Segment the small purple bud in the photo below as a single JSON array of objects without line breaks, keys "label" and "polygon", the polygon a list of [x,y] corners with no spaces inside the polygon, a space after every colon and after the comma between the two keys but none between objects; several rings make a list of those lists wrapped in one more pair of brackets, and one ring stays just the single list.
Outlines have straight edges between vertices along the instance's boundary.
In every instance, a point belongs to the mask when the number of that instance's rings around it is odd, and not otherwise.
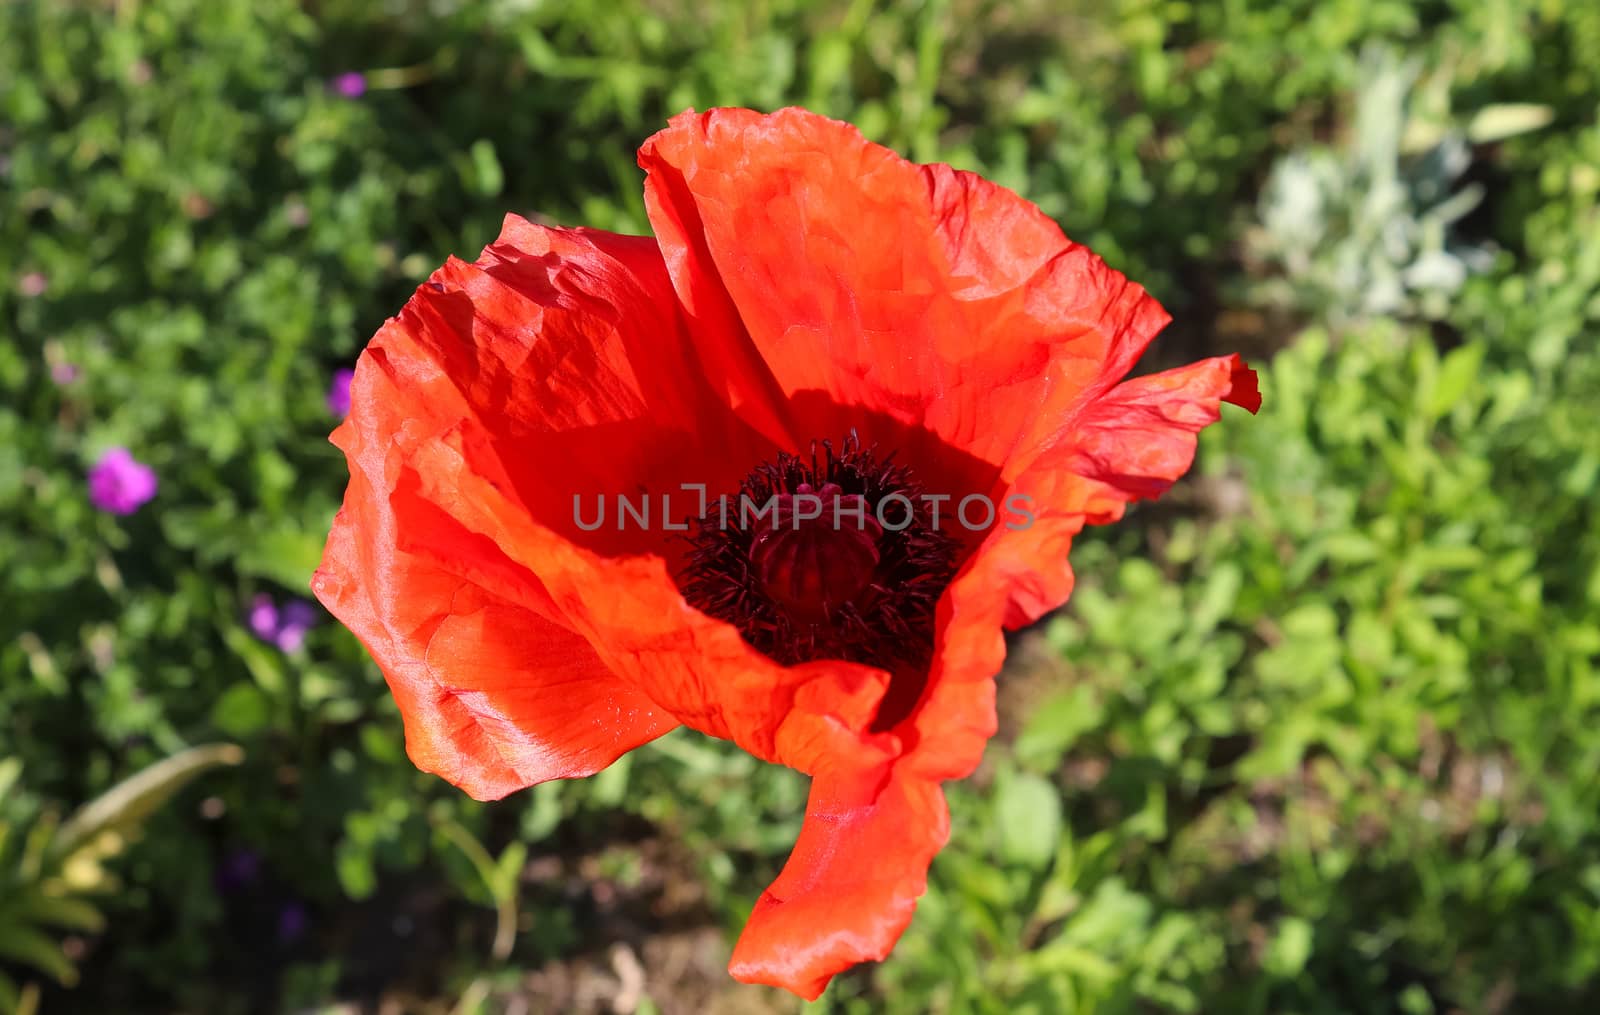
[{"label": "small purple bud", "polygon": [[44,294],[48,288],[48,279],[42,272],[32,271],[22,275],[18,282],[18,288],[22,295],[29,298],[35,298]]},{"label": "small purple bud", "polygon": [[342,368],[334,372],[326,398],[327,407],[331,415],[341,419],[349,415],[351,404],[351,388],[354,372],[351,368]]},{"label": "small purple bud", "polygon": [[298,626],[304,628],[309,628],[315,625],[321,617],[320,613],[314,605],[304,600],[296,599],[286,604],[282,612],[282,621],[285,626]]},{"label": "small purple bud", "polygon": [[306,635],[319,619],[318,611],[310,604],[301,600],[294,600],[285,605],[282,611],[279,625],[274,641],[281,650],[287,653],[295,652],[302,646]]},{"label": "small purple bud", "polygon": [[56,362],[51,365],[50,372],[53,382],[59,386],[71,385],[82,374],[80,368],[75,364],[67,362]]},{"label": "small purple bud", "polygon": [[259,876],[262,863],[261,855],[257,851],[246,848],[232,850],[223,860],[216,872],[217,889],[224,892],[230,892],[252,885]]},{"label": "small purple bud", "polygon": [[289,943],[300,937],[309,926],[309,917],[304,907],[297,903],[291,902],[284,905],[280,911],[277,929],[279,940],[284,943]]},{"label": "small purple bud", "polygon": [[274,641],[279,629],[279,612],[271,597],[265,594],[258,594],[253,598],[248,615],[248,623],[253,633],[259,638],[265,641]]},{"label": "small purple bud", "polygon": [[343,97],[353,99],[361,97],[365,92],[367,87],[364,75],[358,72],[347,72],[337,75],[331,82],[332,87],[335,92]]},{"label": "small purple bud", "polygon": [[158,486],[156,474],[150,467],[137,461],[125,447],[113,447],[106,452],[88,472],[90,500],[101,510],[120,515],[130,515],[155,496]]}]

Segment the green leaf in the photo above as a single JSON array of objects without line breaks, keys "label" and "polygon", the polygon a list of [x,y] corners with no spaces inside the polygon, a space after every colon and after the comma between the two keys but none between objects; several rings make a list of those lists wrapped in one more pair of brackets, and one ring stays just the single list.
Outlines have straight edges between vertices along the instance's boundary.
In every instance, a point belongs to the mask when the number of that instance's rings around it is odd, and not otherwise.
[{"label": "green leaf", "polygon": [[1224,561],[1214,568],[1208,575],[1199,600],[1190,612],[1189,629],[1198,634],[1210,634],[1234,607],[1243,584],[1243,575],[1238,565],[1232,562]]},{"label": "green leaf", "polygon": [[264,692],[275,699],[287,694],[288,683],[282,655],[253,637],[241,628],[230,628],[224,632],[224,640],[243,661],[251,676]]},{"label": "green leaf", "polygon": [[64,858],[105,831],[129,832],[192,779],[210,769],[222,765],[237,765],[244,760],[244,751],[234,744],[212,744],[190,748],[152,765],[115,786],[76,812],[63,826],[51,849],[55,857]]},{"label": "green leaf", "polygon": [[346,895],[353,900],[362,900],[370,896],[376,887],[376,876],[370,853],[365,847],[347,841],[340,844],[335,861],[335,873]]},{"label": "green leaf", "polygon": [[622,802],[626,795],[633,758],[631,754],[625,754],[595,776],[591,782],[591,799],[597,807],[609,809],[616,807]]},{"label": "green leaf", "polygon": [[66,956],[59,943],[40,931],[22,925],[0,924],[0,957],[27,965],[53,978],[63,986],[72,986],[77,980],[76,970]]},{"label": "green leaf", "polygon": [[48,895],[32,886],[0,905],[0,915],[9,920],[42,924],[65,929],[94,933],[104,929],[104,916],[93,906],[81,899]]},{"label": "green leaf", "polygon": [[259,534],[253,543],[239,553],[235,565],[241,574],[267,578],[291,590],[302,591],[308,588],[313,573],[320,562],[327,533],[284,527]]},{"label": "green leaf", "polygon": [[40,992],[38,983],[30,982],[19,990],[16,983],[0,972],[0,1015],[37,1015],[39,1008]]},{"label": "green leaf", "polygon": [[479,194],[486,197],[496,197],[504,187],[504,175],[493,144],[489,139],[480,139],[472,144],[469,155],[474,172],[474,185]]},{"label": "green leaf", "polygon": [[520,835],[525,841],[536,842],[548,836],[561,822],[565,816],[561,782],[553,780],[534,787],[527,795],[531,799],[523,813],[520,825]]},{"label": "green leaf", "polygon": [[239,681],[228,688],[217,700],[212,710],[212,721],[217,728],[232,737],[241,738],[249,737],[266,726],[271,718],[271,703],[257,684],[247,681]]},{"label": "green leaf", "polygon": [[1028,955],[1028,966],[1041,970],[1060,970],[1097,984],[1111,982],[1118,976],[1119,968],[1091,948],[1082,946],[1065,939],[1058,939]]},{"label": "green leaf", "polygon": [[526,864],[528,849],[526,844],[519,841],[513,841],[505,849],[496,862],[496,882],[494,888],[496,900],[515,899],[518,891],[518,880]]},{"label": "green leaf", "polygon": [[1025,723],[1016,741],[1015,750],[1018,761],[1027,768],[1041,772],[1054,770],[1079,737],[1100,725],[1104,715],[1104,708],[1093,688],[1086,684],[1079,684],[1050,696],[1034,710]]},{"label": "green leaf", "polygon": [[1407,1015],[1433,1015],[1437,1010],[1429,994],[1427,989],[1417,984],[1410,984],[1401,991],[1398,998],[1398,1008]]},{"label": "green leaf", "polygon": [[1436,420],[1448,413],[1450,409],[1464,398],[1472,384],[1477,378],[1483,362],[1486,348],[1483,343],[1472,343],[1457,348],[1444,357],[1426,404],[1425,413],[1429,420]]},{"label": "green leaf", "polygon": [[1000,839],[1000,853],[1005,860],[1024,865],[1036,870],[1045,868],[1054,857],[1062,829],[1062,802],[1056,787],[1046,779],[1030,773],[1015,773],[998,780],[995,809]]},{"label": "green leaf", "polygon": [[1271,975],[1283,978],[1290,978],[1302,972],[1313,950],[1314,932],[1310,923],[1298,917],[1286,917],[1279,924],[1278,929],[1263,958],[1263,968]]},{"label": "green leaf", "polygon": [[1482,144],[1501,140],[1543,128],[1554,120],[1554,109],[1547,105],[1532,103],[1498,103],[1481,108],[1472,118],[1467,128],[1467,136],[1474,144]]},{"label": "green leaf", "polygon": [[502,855],[498,864],[474,835],[458,823],[449,819],[436,822],[437,829],[460,849],[475,869],[497,910],[497,931],[491,954],[499,961],[509,956],[515,940],[517,919],[518,887],[517,879],[526,857],[526,848],[520,843],[513,843]]},{"label": "green leaf", "polygon": [[1317,730],[1316,720],[1308,714],[1296,714],[1264,730],[1257,746],[1235,764],[1235,777],[1247,783],[1282,777],[1295,769],[1300,763]]},{"label": "green leaf", "polygon": [[405,761],[405,753],[403,745],[398,737],[386,727],[376,723],[369,723],[360,727],[359,736],[363,749],[372,760],[384,765],[399,765]]},{"label": "green leaf", "polygon": [[14,758],[7,758],[0,761],[0,801],[4,800],[15,785],[22,771],[22,763],[20,759]]}]

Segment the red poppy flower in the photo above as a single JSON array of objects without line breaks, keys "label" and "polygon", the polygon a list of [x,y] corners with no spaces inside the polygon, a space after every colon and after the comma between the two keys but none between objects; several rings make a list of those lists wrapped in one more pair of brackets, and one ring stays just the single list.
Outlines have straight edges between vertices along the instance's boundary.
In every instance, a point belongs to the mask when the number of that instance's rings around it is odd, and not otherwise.
[{"label": "red poppy flower", "polygon": [[[586,776],[681,723],[813,777],[804,825],[786,867],[759,899],[732,956],[732,975],[814,997],[848,965],[885,957],[907,924],[949,826],[941,782],[970,774],[995,728],[994,678],[1004,658],[1003,634],[1062,604],[1073,585],[1066,552],[1081,526],[1115,521],[1130,501],[1157,496],[1190,466],[1199,430],[1218,419],[1222,400],[1257,409],[1256,377],[1235,355],[1122,381],[1168,316],[1155,301],[1013,193],[964,171],[908,163],[845,125],[802,111],[719,110],[678,116],[640,150],[653,238],[537,226],[514,216],[474,264],[452,259],[379,331],[356,366],[349,417],[332,438],[347,453],[352,479],[313,585],[320,599],[373,653],[400,704],[412,761],[486,800],[553,778]],[[764,515],[726,509],[748,498]]]}]

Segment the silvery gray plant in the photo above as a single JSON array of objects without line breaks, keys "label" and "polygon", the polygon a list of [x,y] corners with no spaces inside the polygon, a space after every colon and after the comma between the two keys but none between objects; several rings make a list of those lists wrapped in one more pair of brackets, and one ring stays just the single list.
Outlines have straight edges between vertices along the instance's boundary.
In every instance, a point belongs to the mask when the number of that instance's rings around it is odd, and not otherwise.
[{"label": "silvery gray plant", "polygon": [[1508,103],[1482,109],[1466,128],[1439,128],[1410,115],[1420,64],[1401,60],[1388,50],[1374,49],[1362,55],[1363,78],[1352,129],[1340,147],[1314,146],[1286,155],[1274,165],[1259,202],[1259,223],[1245,234],[1251,258],[1272,267],[1276,275],[1255,285],[1255,301],[1312,315],[1333,326],[1380,315],[1435,321],[1445,316],[1451,299],[1469,276],[1490,266],[1493,251],[1486,245],[1468,243],[1453,235],[1453,226],[1478,205],[1484,192],[1478,184],[1460,185],[1473,156],[1468,142],[1495,140],[1541,126],[1550,119],[1547,107]]}]

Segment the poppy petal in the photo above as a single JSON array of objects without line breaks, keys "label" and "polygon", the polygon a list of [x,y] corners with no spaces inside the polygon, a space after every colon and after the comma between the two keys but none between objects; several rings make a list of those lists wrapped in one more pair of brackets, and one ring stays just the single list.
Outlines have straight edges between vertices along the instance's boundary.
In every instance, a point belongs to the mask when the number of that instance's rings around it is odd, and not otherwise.
[{"label": "poppy petal", "polygon": [[820,774],[814,779],[801,832],[783,872],[760,897],[734,949],[729,972],[740,981],[780,986],[810,1001],[820,995],[833,975],[859,962],[885,959],[912,918],[918,898],[925,892],[928,865],[949,836],[949,817],[942,790],[933,781],[895,777],[887,765],[873,769]]},{"label": "poppy petal", "polygon": [[1257,376],[1236,353],[1123,382],[1095,401],[1076,421],[1070,443],[1059,451],[1042,457],[1032,468],[1035,478],[1044,479],[1046,471],[1064,467],[1098,486],[1083,508],[1091,524],[1102,524],[1119,519],[1127,502],[1157,498],[1188,470],[1194,458],[1199,431],[1220,419],[1220,402],[1231,401],[1254,413],[1261,405]]},{"label": "poppy petal", "polygon": [[[444,438],[470,443],[485,483],[516,496],[525,514],[530,502],[571,519],[571,498],[557,498],[539,468],[558,468],[564,481],[606,491],[621,488],[614,470],[661,462],[661,443],[728,429],[698,414],[703,401],[672,345],[686,341],[659,253],[648,240],[582,231],[543,230],[513,217],[478,266],[449,263],[379,333],[356,366],[350,416],[333,437],[349,458],[352,480],[313,588],[329,609],[361,638],[385,672],[404,714],[412,759],[480,797],[496,797],[544,779],[592,774],[625,751],[674,727],[677,722],[635,686],[618,678],[571,623],[532,568],[484,534],[462,490],[440,485],[428,459]],[[677,423],[678,431],[650,420],[657,412]]]},{"label": "poppy petal", "polygon": [[[746,109],[681,114],[640,149],[651,220],[681,298],[723,333],[742,331],[748,341],[740,362],[745,375],[768,371],[768,388],[790,398],[788,429],[801,439],[845,432],[863,407],[928,431],[939,442],[997,466],[1051,435],[1069,406],[1090,386],[1121,377],[1169,318],[1153,299],[1086,249],[1070,242],[1038,208],[1002,187],[945,166],[918,166],[865,139],[854,127],[794,108],[763,116]],[[900,447],[910,461],[938,462],[937,448]],[[797,395],[825,392],[827,402],[804,404]]]},{"label": "poppy petal", "polygon": [[610,669],[683,724],[713,736],[732,740],[752,755],[812,773],[827,759],[850,758],[870,725],[887,676],[880,670],[830,659],[785,668],[750,646],[731,625],[700,613],[685,603],[660,555],[608,556],[577,544],[535,521],[504,484],[492,481],[457,434],[433,440],[418,452],[419,472],[427,478],[432,498],[456,497],[455,512],[464,524],[538,577],[566,626],[582,635]]},{"label": "poppy petal", "polygon": [[[521,586],[518,600],[589,647],[601,667],[633,689],[637,700],[597,683],[596,708],[650,709],[714,736],[731,739],[756,756],[813,772],[820,760],[812,746],[831,723],[859,733],[869,727],[886,675],[869,667],[829,660],[784,668],[748,645],[733,627],[688,607],[671,574],[674,535],[662,527],[607,525],[587,533],[574,524],[574,495],[631,493],[640,488],[676,493],[679,482],[697,481],[726,490],[772,451],[710,395],[678,355],[687,339],[659,253],[632,238],[582,231],[548,230],[511,218],[502,237],[475,265],[453,260],[437,272],[373,341],[357,366],[349,422],[335,434],[355,473],[349,498],[380,505],[350,516],[349,534],[334,533],[329,564],[342,538],[375,540],[379,557],[397,547],[436,564],[458,558],[455,543],[469,543],[504,567],[484,577],[485,586],[504,595]],[[425,587],[383,587],[383,560],[356,559],[344,579],[371,600],[409,596],[433,610],[434,623],[456,611],[449,596]],[[475,687],[471,672],[450,672],[440,681],[447,687]],[[428,644],[415,639],[395,653],[398,660],[415,660]],[[384,494],[398,520],[382,517]],[[645,736],[653,724],[622,734]]]},{"label": "poppy petal", "polygon": [[1085,524],[1104,524],[1119,519],[1128,502],[1159,496],[1192,465],[1199,431],[1219,418],[1220,401],[1234,399],[1259,406],[1254,373],[1234,354],[1127,381],[1085,406],[1057,448],[1039,457],[1012,481],[1007,493],[1026,497],[1032,516],[1025,525],[994,528],[947,591],[938,644],[924,699],[898,734],[906,745],[908,771],[927,779],[963,778],[976,766],[995,727],[993,676],[1005,658],[1002,631],[1030,623],[1066,602],[1074,581],[1067,555],[1073,539]]},{"label": "poppy petal", "polygon": [[[409,756],[420,769],[438,774],[478,799],[496,799],[540,781],[593,775],[630,749],[673,729],[678,724],[632,687],[611,675],[585,640],[547,618],[551,604],[537,580],[433,506],[421,500],[409,475],[385,498],[359,464],[371,458],[353,454],[351,483],[312,587],[323,604],[361,640],[382,670],[403,716]],[[417,525],[432,538],[427,549],[409,548],[402,532]]]}]

